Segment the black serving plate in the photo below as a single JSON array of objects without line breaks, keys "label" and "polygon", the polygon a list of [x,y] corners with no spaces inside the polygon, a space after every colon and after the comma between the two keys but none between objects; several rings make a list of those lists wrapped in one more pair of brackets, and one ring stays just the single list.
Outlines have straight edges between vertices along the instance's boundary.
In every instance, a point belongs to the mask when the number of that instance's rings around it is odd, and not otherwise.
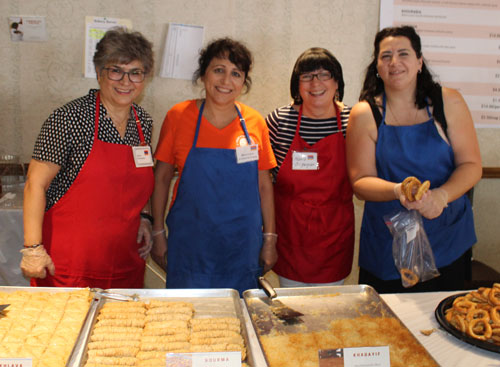
[{"label": "black serving plate", "polygon": [[453,301],[460,296],[464,296],[468,293],[460,293],[446,298],[441,301],[437,307],[435,311],[435,316],[439,324],[449,333],[455,337],[465,342],[475,346],[479,348],[498,353],[500,353],[500,346],[489,342],[480,340],[473,338],[466,334],[454,328],[445,318],[445,312],[448,308],[452,307]]}]

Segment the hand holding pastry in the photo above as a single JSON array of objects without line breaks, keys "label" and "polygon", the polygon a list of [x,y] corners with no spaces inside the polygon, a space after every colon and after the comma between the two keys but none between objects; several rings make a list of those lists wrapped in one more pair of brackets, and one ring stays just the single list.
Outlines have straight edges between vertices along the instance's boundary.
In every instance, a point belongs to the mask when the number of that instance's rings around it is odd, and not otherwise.
[{"label": "hand holding pastry", "polygon": [[418,210],[421,206],[420,200],[424,197],[430,186],[430,181],[427,180],[422,183],[419,179],[413,176],[409,176],[401,183],[394,185],[394,192],[396,196],[400,201],[403,206],[408,209],[414,209]]}]

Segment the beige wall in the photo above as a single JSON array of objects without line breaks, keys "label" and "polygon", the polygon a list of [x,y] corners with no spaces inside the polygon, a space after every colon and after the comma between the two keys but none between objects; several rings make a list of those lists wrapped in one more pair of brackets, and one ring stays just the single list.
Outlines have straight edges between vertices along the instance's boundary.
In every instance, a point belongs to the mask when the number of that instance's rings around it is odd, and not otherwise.
[{"label": "beige wall", "polygon": [[[365,68],[370,58],[373,38],[378,28],[379,1],[372,0],[120,0],[0,0],[0,11],[4,23],[0,38],[1,87],[0,92],[0,150],[22,155],[24,162],[29,160],[34,142],[41,125],[52,110],[98,86],[95,80],[82,78],[84,30],[84,19],[86,15],[126,18],[132,20],[135,29],[154,42],[156,55],[160,56],[168,22],[203,25],[205,29],[205,41],[222,36],[228,36],[244,41],[254,54],[255,65],[252,73],[253,89],[241,100],[257,109],[264,115],[290,100],[288,85],[292,66],[298,55],[307,48],[314,46],[325,47],[334,53],[343,65],[346,88],[344,101],[351,106],[356,102]],[[500,252],[498,248],[500,233],[494,213],[499,212],[496,202],[497,180],[488,180],[480,183],[476,191],[475,209],[479,241],[475,256],[500,269]],[[165,114],[174,103],[201,95],[200,89],[193,87],[189,81],[155,77],[145,90],[141,104],[148,110],[155,120],[154,142]],[[41,43],[11,43],[6,16],[31,15],[46,16],[49,41]],[[500,130],[484,129],[478,131],[485,166],[499,166],[500,158],[495,143],[500,135]],[[358,219],[362,210],[362,203],[356,202]],[[157,69],[161,60],[157,57]]]}]

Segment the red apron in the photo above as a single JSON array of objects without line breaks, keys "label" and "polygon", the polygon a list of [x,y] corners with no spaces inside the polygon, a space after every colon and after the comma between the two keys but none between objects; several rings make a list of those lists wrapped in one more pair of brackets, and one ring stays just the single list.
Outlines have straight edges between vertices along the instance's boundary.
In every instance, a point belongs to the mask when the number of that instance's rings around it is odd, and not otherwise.
[{"label": "red apron", "polygon": [[[312,146],[303,140],[299,135],[302,112],[302,105],[300,109],[295,135],[289,150],[278,173],[274,187],[277,232],[278,236],[277,248],[279,256],[276,265],[272,268],[277,274],[292,280],[308,283],[328,283],[342,280],[351,272],[354,244],[354,212],[352,200],[353,193],[347,174],[344,137],[341,131],[342,125],[339,108],[335,105],[339,132],[325,137]],[[318,153],[319,170],[292,170],[292,151],[310,151]]]},{"label": "red apron", "polygon": [[[155,185],[152,167],[136,168],[131,147],[127,145],[108,143],[98,140],[100,98],[97,94],[95,126],[93,147],[76,179],[63,197],[45,213],[43,225],[43,243],[55,265],[55,275],[42,279],[32,278],[30,283],[34,286],[85,287],[112,288],[143,288],[145,261],[138,255],[138,249],[143,245],[136,242],[140,218],[140,212],[147,202]],[[141,145],[145,144],[143,133],[135,110],[132,106],[136,119]]]}]

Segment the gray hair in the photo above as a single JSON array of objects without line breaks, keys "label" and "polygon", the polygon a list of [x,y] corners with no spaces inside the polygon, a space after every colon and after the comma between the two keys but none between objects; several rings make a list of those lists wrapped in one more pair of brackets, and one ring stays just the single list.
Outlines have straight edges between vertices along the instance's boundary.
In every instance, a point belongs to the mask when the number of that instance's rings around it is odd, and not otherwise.
[{"label": "gray hair", "polygon": [[120,27],[114,27],[106,32],[104,36],[96,46],[96,51],[93,58],[95,68],[99,72],[107,65],[111,63],[127,64],[136,60],[142,63],[146,74],[153,70],[154,63],[154,59],[152,47],[152,43],[145,38],[142,34],[136,31],[132,32]]}]

